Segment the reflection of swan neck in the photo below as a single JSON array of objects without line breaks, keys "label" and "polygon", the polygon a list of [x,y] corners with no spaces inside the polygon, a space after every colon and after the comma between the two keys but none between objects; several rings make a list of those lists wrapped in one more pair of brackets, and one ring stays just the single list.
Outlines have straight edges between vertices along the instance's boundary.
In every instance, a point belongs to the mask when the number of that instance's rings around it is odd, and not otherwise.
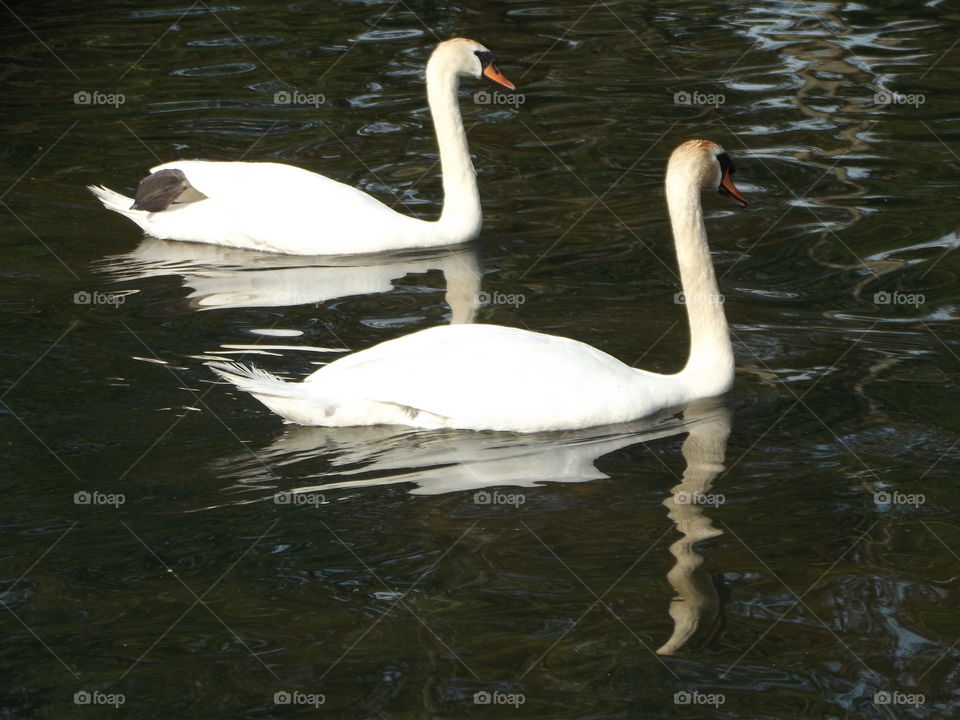
[{"label": "reflection of swan neck", "polygon": [[426,70],[428,100],[436,134],[441,164],[444,199],[439,225],[445,228],[457,228],[458,232],[465,231],[463,236],[469,236],[479,231],[482,217],[475,172],[469,152],[458,101],[459,77],[446,53],[442,49],[432,55]]},{"label": "reflection of swan neck", "polygon": [[444,268],[444,275],[447,288],[445,298],[451,310],[451,324],[470,323],[474,322],[480,305],[481,279],[481,273],[478,257],[475,250],[471,249],[463,252],[455,253],[451,252],[447,258]]},{"label": "reflection of swan neck", "polygon": [[[724,409],[722,416],[694,423],[683,445],[683,455],[687,463],[683,478],[664,503],[682,536],[669,547],[677,561],[666,576],[677,596],[670,606],[670,615],[674,622],[674,630],[668,641],[656,651],[660,654],[671,655],[695,639],[703,639],[716,624],[719,617],[719,598],[711,577],[702,566],[703,558],[695,551],[696,543],[723,534],[712,523],[698,503],[706,499],[714,479],[723,469],[727,439],[730,429],[729,415]],[[681,493],[685,496],[682,503],[678,498]]]},{"label": "reflection of swan neck", "polygon": [[668,168],[666,182],[667,200],[676,249],[684,302],[688,316],[690,332],[690,352],[687,364],[683,372],[695,393],[700,397],[723,394],[729,387],[733,380],[734,362],[728,327],[708,245],[701,203],[702,181],[690,165],[683,164],[677,167],[672,163]]}]

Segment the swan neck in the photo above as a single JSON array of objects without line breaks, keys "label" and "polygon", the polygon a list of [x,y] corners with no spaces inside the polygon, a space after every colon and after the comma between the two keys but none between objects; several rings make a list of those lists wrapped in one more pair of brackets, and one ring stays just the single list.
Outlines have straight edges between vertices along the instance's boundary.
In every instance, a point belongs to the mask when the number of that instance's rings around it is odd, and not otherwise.
[{"label": "swan neck", "polygon": [[450,242],[457,242],[471,239],[479,233],[482,217],[475,172],[468,147],[458,100],[459,76],[455,69],[445,62],[443,56],[434,54],[427,66],[427,88],[429,105],[439,148],[444,196],[442,213],[438,223],[443,233],[451,235]]},{"label": "swan neck", "polygon": [[724,297],[719,291],[708,243],[702,212],[700,179],[692,173],[668,169],[666,188],[668,206],[675,243],[682,290],[681,298],[687,312],[690,334],[690,352],[687,363],[681,374],[690,385],[693,393],[700,396],[717,395],[727,391],[733,381],[734,361],[728,326],[723,307]]}]

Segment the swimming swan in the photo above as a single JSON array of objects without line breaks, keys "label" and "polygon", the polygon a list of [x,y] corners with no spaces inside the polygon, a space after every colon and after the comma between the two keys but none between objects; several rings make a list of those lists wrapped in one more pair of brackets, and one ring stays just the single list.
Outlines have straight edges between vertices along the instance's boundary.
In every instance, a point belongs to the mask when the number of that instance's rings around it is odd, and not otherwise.
[{"label": "swimming swan", "polygon": [[666,174],[666,194],[690,328],[691,348],[685,368],[676,374],[658,374],[636,369],[580,341],[513,328],[483,324],[434,327],[391,340],[332,362],[300,382],[288,382],[259,369],[231,363],[208,363],[217,374],[249,393],[286,420],[305,425],[346,426],[385,424],[420,427],[527,432],[576,429],[634,420],[663,409],[722,394],[731,387],[734,375],[733,350],[708,246],[701,205],[701,188],[717,188],[743,206],[748,203],[733,184],[734,165],[721,147],[707,140],[691,140],[680,145],[671,155]]},{"label": "swimming swan", "polygon": [[364,192],[324,176],[289,165],[265,162],[175,161],[154,167],[140,184],[134,200],[101,186],[88,187],[106,207],[131,219],[148,234],[163,239],[209,243],[256,250],[302,255],[352,254],[457,244],[475,238],[481,229],[482,215],[475,173],[469,152],[457,98],[460,76],[484,77],[512,90],[515,86],[499,71],[494,54],[474,40],[456,38],[440,43],[431,55],[426,71],[427,95],[437,137],[443,180],[444,200],[440,219],[430,222],[400,214]]}]

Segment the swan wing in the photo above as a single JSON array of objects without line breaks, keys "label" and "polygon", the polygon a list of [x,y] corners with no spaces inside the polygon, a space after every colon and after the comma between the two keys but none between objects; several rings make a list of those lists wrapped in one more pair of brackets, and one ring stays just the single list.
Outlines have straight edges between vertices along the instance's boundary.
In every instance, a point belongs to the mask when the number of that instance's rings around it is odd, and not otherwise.
[{"label": "swan wing", "polygon": [[387,206],[363,191],[320,174],[286,164],[266,162],[225,162],[189,160],[170,162],[151,168],[151,174],[163,170],[181,170],[191,186],[208,198],[240,210],[267,205],[279,209],[320,213],[343,208],[344,203],[360,209],[392,212]]},{"label": "swan wing", "polygon": [[[304,398],[325,408],[322,424],[360,425],[396,421],[396,408],[409,408],[407,424],[474,429],[504,429],[524,432],[594,426],[637,418],[680,401],[668,376],[652,376],[632,368],[607,354],[575,340],[493,325],[440,326],[399,338],[335,361],[307,378],[302,385]],[[377,404],[384,405],[383,418],[377,417]],[[649,377],[655,377],[661,382],[649,383]]]},{"label": "swan wing", "polygon": [[423,221],[400,214],[361,190],[316,173],[285,164],[245,162],[212,162],[195,160],[171,162],[152,168],[151,173],[163,170],[179,170],[193,189],[203,197],[195,201],[172,205],[169,209],[149,216],[155,225],[149,230],[158,236],[302,254],[348,253],[377,251],[387,237],[392,245],[400,238],[422,231]]}]

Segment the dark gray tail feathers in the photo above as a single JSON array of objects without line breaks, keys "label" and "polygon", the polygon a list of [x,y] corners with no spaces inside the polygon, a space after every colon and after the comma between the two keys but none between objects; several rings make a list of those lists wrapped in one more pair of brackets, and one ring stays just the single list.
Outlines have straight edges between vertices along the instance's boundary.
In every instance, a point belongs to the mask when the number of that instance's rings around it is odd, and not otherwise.
[{"label": "dark gray tail feathers", "polygon": [[190,201],[205,197],[191,186],[185,174],[180,169],[165,169],[152,173],[144,178],[140,183],[131,209],[155,212],[166,210],[172,205],[188,197]]}]

